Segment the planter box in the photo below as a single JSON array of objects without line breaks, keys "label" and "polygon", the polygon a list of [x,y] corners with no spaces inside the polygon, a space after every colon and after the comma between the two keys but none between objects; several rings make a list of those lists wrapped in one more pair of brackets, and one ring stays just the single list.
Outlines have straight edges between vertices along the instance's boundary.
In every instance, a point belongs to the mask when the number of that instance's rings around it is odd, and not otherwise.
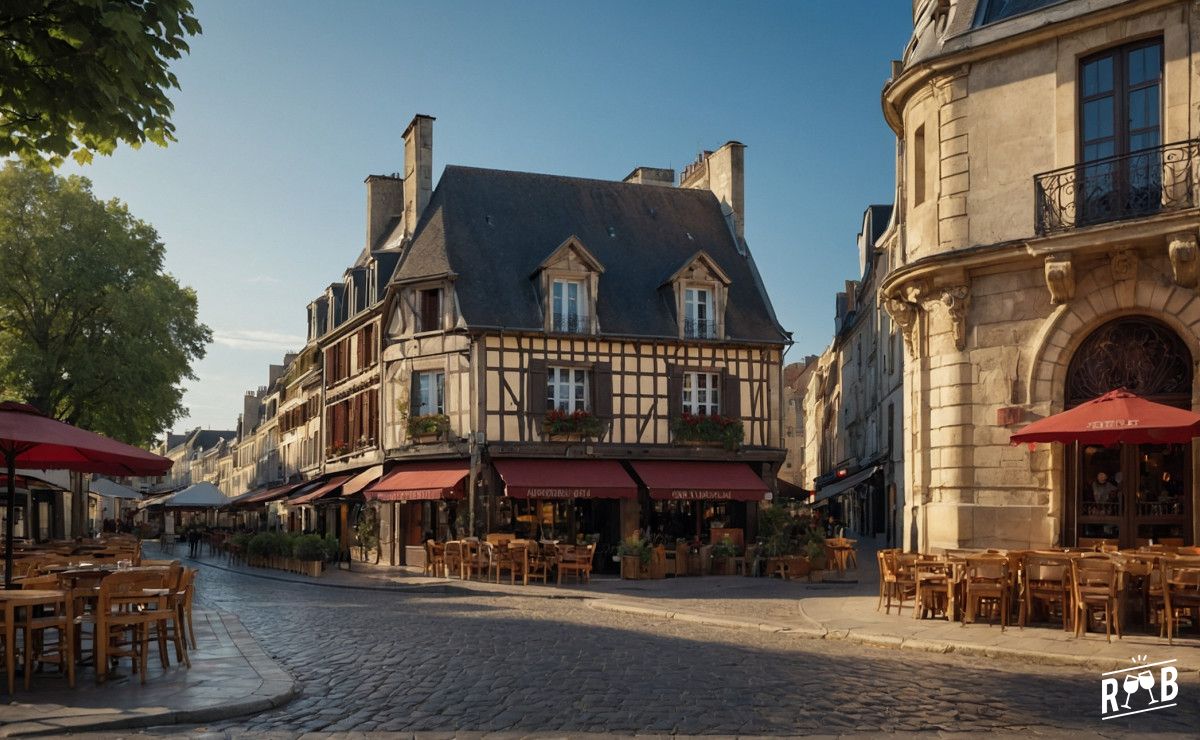
[{"label": "planter box", "polygon": [[682,446],[697,447],[720,448],[724,448],[724,443],[721,441],[699,440],[685,440],[681,441],[676,441],[675,444]]},{"label": "planter box", "polygon": [[324,564],[322,561],[297,561],[299,565],[297,572],[310,577],[318,577],[322,575]]},{"label": "planter box", "polygon": [[688,552],[686,560],[686,572],[688,576],[698,576],[703,575],[704,570],[703,565],[703,561],[700,553],[696,553]]},{"label": "planter box", "polygon": [[546,439],[551,442],[575,443],[584,441],[586,439],[580,434],[547,434]]},{"label": "planter box", "polygon": [[429,444],[438,442],[443,439],[443,435],[439,433],[435,433],[433,434],[429,434],[417,435],[410,437],[410,441],[414,444]]},{"label": "planter box", "polygon": [[641,566],[640,557],[635,555],[625,555],[620,557],[621,561],[621,578],[625,579],[636,580],[641,579]]},{"label": "planter box", "polygon": [[735,575],[735,558],[719,558],[713,557],[712,570],[713,575]]}]

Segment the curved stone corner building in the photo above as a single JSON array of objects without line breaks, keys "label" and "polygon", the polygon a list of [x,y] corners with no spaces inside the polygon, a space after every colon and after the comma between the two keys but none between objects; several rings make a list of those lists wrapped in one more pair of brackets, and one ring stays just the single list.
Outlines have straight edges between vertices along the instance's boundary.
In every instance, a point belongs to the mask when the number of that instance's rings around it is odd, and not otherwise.
[{"label": "curved stone corner building", "polygon": [[906,548],[924,550],[965,546],[1031,547],[1113,540],[1126,547],[1146,542],[1193,544],[1198,529],[1195,482],[1200,479],[1198,445],[1149,445],[1118,448],[1053,444],[1030,449],[1010,446],[1008,437],[1021,426],[1119,387],[1183,408],[1200,409],[1196,362],[1200,355],[1197,138],[1200,134],[1200,2],[1173,0],[913,0],[914,35],[883,91],[883,113],[898,137],[897,208],[900,230],[880,297],[904,335],[909,360],[905,366]]}]

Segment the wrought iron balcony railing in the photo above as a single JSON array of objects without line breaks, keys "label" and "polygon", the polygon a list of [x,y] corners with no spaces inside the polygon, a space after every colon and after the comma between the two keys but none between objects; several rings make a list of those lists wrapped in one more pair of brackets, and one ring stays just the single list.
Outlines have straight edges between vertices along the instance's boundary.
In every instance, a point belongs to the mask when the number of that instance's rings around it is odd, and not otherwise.
[{"label": "wrought iron balcony railing", "polygon": [[1200,140],[1192,140],[1136,151],[1125,155],[1095,160],[1035,175],[1035,226],[1037,235],[1043,236],[1088,226],[1188,208],[1196,206],[1198,148]]},{"label": "wrought iron balcony railing", "polygon": [[684,324],[684,334],[686,338],[691,338],[710,339],[717,338],[717,325],[716,321],[704,320],[685,319]]},{"label": "wrought iron balcony railing", "polygon": [[553,331],[565,333],[586,333],[588,325],[587,318],[576,314],[567,314],[555,313],[553,316]]}]

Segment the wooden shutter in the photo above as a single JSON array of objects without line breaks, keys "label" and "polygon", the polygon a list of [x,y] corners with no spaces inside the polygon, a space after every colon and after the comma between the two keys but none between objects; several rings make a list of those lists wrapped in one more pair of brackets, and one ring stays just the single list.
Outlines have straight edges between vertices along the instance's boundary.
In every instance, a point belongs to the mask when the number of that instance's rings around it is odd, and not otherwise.
[{"label": "wooden shutter", "polygon": [[419,405],[420,401],[419,390],[419,373],[414,370],[411,374],[409,410],[411,416],[417,416],[419,413]]},{"label": "wooden shutter", "polygon": [[330,347],[326,349],[325,358],[325,383],[327,387],[333,383],[335,367],[335,348]]},{"label": "wooden shutter", "polygon": [[741,384],[738,376],[725,372],[722,377],[722,392],[719,401],[719,414],[736,419],[741,417]]},{"label": "wooden shutter", "polygon": [[529,414],[542,415],[546,414],[547,396],[547,365],[545,360],[531,360],[527,372],[526,409]]},{"label": "wooden shutter", "polygon": [[613,417],[613,394],[611,365],[607,363],[596,363],[593,367],[592,387],[593,393],[593,413],[600,417],[609,418]]},{"label": "wooden shutter", "polygon": [[370,411],[368,417],[369,424],[368,437],[378,440],[378,421],[379,399],[377,395],[378,391],[370,391],[368,401]]},{"label": "wooden shutter", "polygon": [[365,329],[356,333],[356,358],[357,366],[360,372],[366,365],[365,359],[366,333]]},{"label": "wooden shutter", "polygon": [[668,365],[668,380],[667,384],[668,402],[667,406],[669,419],[676,419],[682,416],[683,408],[682,398],[683,380],[683,370],[680,366],[672,365]]}]

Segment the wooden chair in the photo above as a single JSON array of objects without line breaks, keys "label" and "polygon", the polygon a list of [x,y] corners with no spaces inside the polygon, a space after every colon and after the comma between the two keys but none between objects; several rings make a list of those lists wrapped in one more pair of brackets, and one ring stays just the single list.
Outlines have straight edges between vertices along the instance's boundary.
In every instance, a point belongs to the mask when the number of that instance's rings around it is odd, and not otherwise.
[{"label": "wooden chair", "polygon": [[[149,628],[170,619],[165,573],[150,571],[130,571],[110,574],[101,581],[96,610],[92,614],[77,617],[77,623],[93,622],[94,628],[94,659],[97,683],[106,680],[109,660],[129,657],[140,676],[141,684],[145,682]],[[121,637],[127,632],[131,635],[128,642],[122,642]]]},{"label": "wooden chair", "polygon": [[[25,617],[15,625],[23,632],[23,646],[24,688],[29,691],[33,673],[41,668],[42,664],[51,663],[57,665],[62,673],[66,674],[70,688],[75,687],[75,648],[70,629],[72,617],[69,594],[65,594],[62,602],[55,606],[26,607]],[[21,584],[21,590],[56,590],[60,589],[57,576],[35,576],[25,578]],[[55,632],[55,639],[48,642],[46,633]]]},{"label": "wooden chair", "polygon": [[495,574],[495,582],[499,583],[502,571],[508,571],[510,575],[510,585],[514,585],[518,576],[522,578],[523,585],[528,585],[529,559],[527,542],[521,540],[512,540],[507,543],[507,546],[497,551]]},{"label": "wooden chair", "polygon": [[550,566],[549,561],[538,544],[532,540],[527,542],[526,551],[527,555],[525,584],[531,579],[539,579],[543,584],[547,583]]},{"label": "wooden chair", "polygon": [[974,622],[980,607],[992,607],[998,613],[1002,632],[1007,626],[1011,604],[1011,581],[1007,556],[999,555],[980,555],[966,558],[963,574],[963,587],[965,604],[964,615],[964,624]]},{"label": "wooden chair", "polygon": [[935,616],[938,612],[950,619],[954,618],[950,612],[951,598],[951,591],[954,587],[953,578],[953,567],[949,562],[942,560],[919,560],[913,564],[913,570],[915,585],[913,615],[914,619],[922,619]]},{"label": "wooden chair", "polygon": [[1090,618],[1099,608],[1104,612],[1106,638],[1110,643],[1113,630],[1121,638],[1119,615],[1120,577],[1117,563],[1110,558],[1096,558],[1080,557],[1072,560],[1072,596],[1076,637],[1081,637],[1087,632]]},{"label": "wooden chair", "polygon": [[1176,622],[1179,612],[1187,612],[1194,628],[1200,616],[1200,558],[1178,558],[1162,560],[1162,580],[1165,606],[1164,615],[1168,643],[1173,645],[1173,639],[1176,629]]},{"label": "wooden chair", "polygon": [[468,577],[474,577],[477,573],[484,581],[489,577],[495,557],[495,546],[487,542],[476,542],[470,544],[470,556],[468,560]]},{"label": "wooden chair", "polygon": [[592,562],[595,550],[595,543],[584,546],[558,546],[558,557],[559,555],[557,582],[561,585],[564,574],[573,574],[578,582],[590,583],[590,575],[592,568]]},{"label": "wooden chair", "polygon": [[[169,577],[170,589],[168,596],[168,607],[171,611],[171,620],[157,629],[160,653],[165,652],[166,642],[169,639],[174,642],[177,661],[190,668],[190,658],[188,654],[187,630],[191,615],[190,602],[190,592],[193,588],[196,569],[182,568]],[[191,641],[194,650],[195,641],[193,632]]]},{"label": "wooden chair", "polygon": [[901,553],[897,550],[881,551],[880,564],[882,582],[884,586],[882,597],[884,604],[885,614],[890,614],[893,598],[898,601],[897,608],[899,612],[905,606],[904,602],[909,599],[915,600],[916,583],[913,567],[916,561],[916,556]]},{"label": "wooden chair", "polygon": [[424,570],[424,574],[436,577],[445,575],[446,568],[445,553],[445,547],[437,543],[433,540],[428,540],[425,544],[425,552],[426,556]]},{"label": "wooden chair", "polygon": [[1039,605],[1045,605],[1048,617],[1052,607],[1057,607],[1060,611],[1064,631],[1068,630],[1068,616],[1070,612],[1070,559],[1064,556],[1033,554],[1027,554],[1022,558],[1021,567],[1019,628],[1024,628]]},{"label": "wooden chair", "polygon": [[460,579],[465,579],[465,572],[464,543],[457,541],[450,541],[444,544],[444,566],[447,577],[456,577]]}]

